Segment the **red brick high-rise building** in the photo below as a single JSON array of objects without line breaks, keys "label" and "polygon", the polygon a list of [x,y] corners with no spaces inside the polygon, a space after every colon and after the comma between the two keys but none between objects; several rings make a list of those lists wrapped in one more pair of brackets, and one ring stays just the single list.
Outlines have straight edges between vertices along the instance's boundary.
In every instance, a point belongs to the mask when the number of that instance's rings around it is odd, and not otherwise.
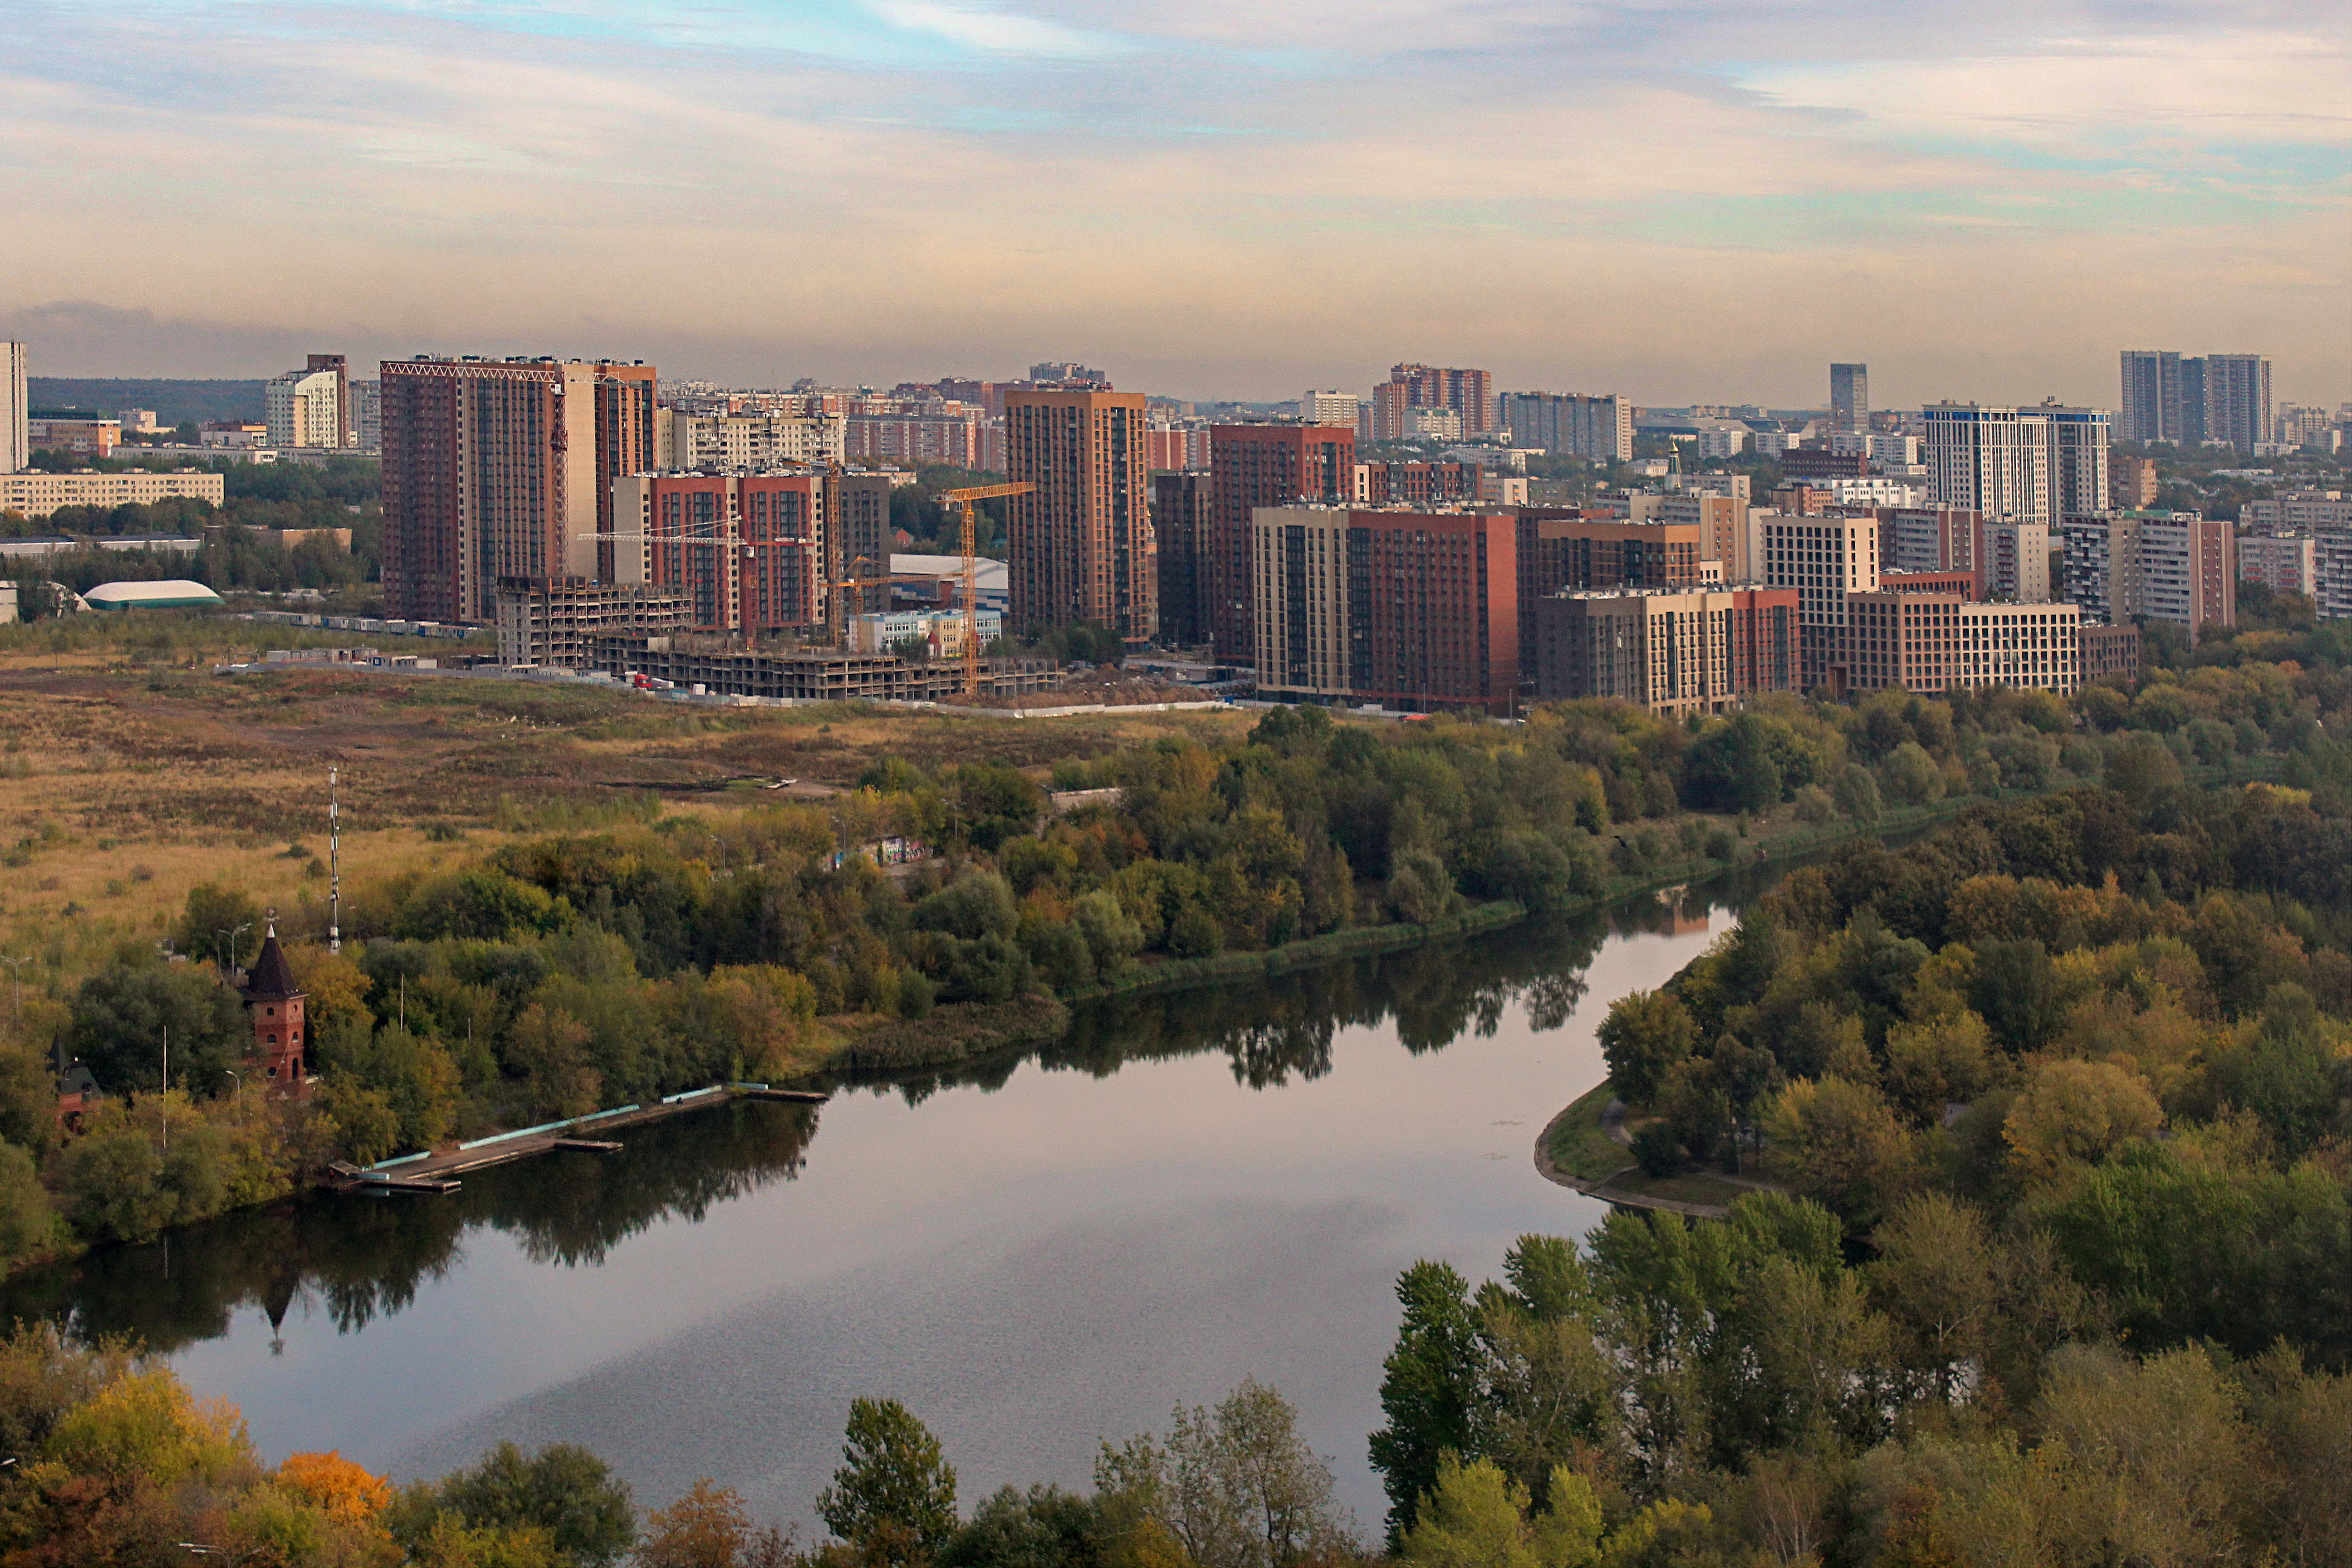
[{"label": "red brick high-rise building", "polygon": [[1147,502],[1146,397],[1092,387],[1009,389],[1004,393],[1005,457],[1007,479],[1032,483],[1036,489],[1008,500],[1009,626],[1022,632],[1091,622],[1138,642],[1155,631],[1155,565]]},{"label": "red brick high-rise building", "polygon": [[1296,505],[1261,509],[1253,521],[1257,687],[1260,694],[1279,700],[1369,702],[1415,712],[1465,707],[1505,712],[1517,701],[1520,653],[1516,588],[1517,518],[1509,512],[1423,511]]},{"label": "red brick high-rise building", "polygon": [[383,583],[388,611],[395,616],[465,622],[494,621],[499,577],[612,576],[612,483],[616,477],[654,468],[656,368],[640,363],[419,358],[383,363],[381,383],[383,475]]},{"label": "red brick high-rise building", "polygon": [[1246,663],[1253,658],[1254,620],[1252,519],[1256,509],[1307,501],[1343,505],[1354,498],[1355,433],[1342,426],[1288,424],[1250,424],[1213,426],[1210,441],[1212,508],[1203,574],[1209,613],[1208,632],[1219,658]]},{"label": "red brick high-rise building", "polygon": [[1464,438],[1491,435],[1496,427],[1497,408],[1488,372],[1480,369],[1432,367],[1415,363],[1393,365],[1388,381],[1373,387],[1369,436],[1373,442],[1409,438],[1413,433],[1407,426],[1407,411],[1415,407],[1450,409],[1460,416]]}]

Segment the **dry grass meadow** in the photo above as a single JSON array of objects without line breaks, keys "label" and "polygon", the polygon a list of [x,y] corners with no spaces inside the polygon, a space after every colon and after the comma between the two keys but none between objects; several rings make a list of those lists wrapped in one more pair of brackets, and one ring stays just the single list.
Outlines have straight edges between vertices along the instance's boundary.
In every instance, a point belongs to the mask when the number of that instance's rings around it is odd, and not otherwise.
[{"label": "dry grass meadow", "polygon": [[1018,721],[899,712],[854,706],[767,710],[687,707],[625,693],[478,678],[308,669],[216,676],[214,664],[289,644],[284,629],[219,620],[175,624],[0,627],[0,957],[23,957],[26,994],[60,995],[121,942],[150,943],[166,934],[193,886],[208,879],[241,888],[303,930],[323,925],[328,768],[341,770],[344,889],[401,871],[457,861],[515,835],[585,826],[650,807],[717,816],[776,804],[780,793],[746,785],[754,779],[796,778],[803,795],[849,784],[873,759],[895,752],[927,767],[988,758],[1046,778],[1054,763],[1168,734],[1229,735],[1250,721],[1231,711]]}]

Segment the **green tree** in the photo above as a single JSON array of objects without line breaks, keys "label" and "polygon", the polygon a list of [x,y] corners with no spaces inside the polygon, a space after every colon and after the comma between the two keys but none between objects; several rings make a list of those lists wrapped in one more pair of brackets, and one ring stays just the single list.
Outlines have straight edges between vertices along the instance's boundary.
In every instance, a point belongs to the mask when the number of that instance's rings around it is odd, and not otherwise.
[{"label": "green tree", "polygon": [[253,1037],[238,994],[215,982],[215,973],[205,966],[142,961],[110,965],[85,979],[74,1000],[69,1035],[71,1048],[109,1094],[154,1090],[161,1086],[167,1029],[173,1082],[205,1098],[230,1085],[224,1070],[240,1066]]},{"label": "green tree", "polygon": [[1907,805],[1926,805],[1940,797],[1944,791],[1944,773],[1928,752],[1916,742],[1906,741],[1895,749],[1885,763],[1887,786],[1898,800]]},{"label": "green tree", "polygon": [[1105,1556],[1103,1510],[1098,1503],[1048,1485],[1032,1486],[1025,1494],[1010,1484],[982,1501],[967,1522],[940,1549],[934,1560],[937,1568],[1095,1568]]},{"label": "green tree", "polygon": [[1629,1105],[1646,1106],[1654,1100],[1676,1065],[1691,1057],[1699,1042],[1696,1026],[1679,998],[1667,991],[1636,991],[1613,1002],[1597,1034],[1616,1094]]},{"label": "green tree", "polygon": [[445,1514],[466,1530],[499,1531],[541,1531],[562,1559],[582,1568],[608,1568],[627,1554],[637,1541],[637,1522],[628,1487],[589,1450],[571,1444],[554,1443],[530,1456],[510,1441],[499,1444],[475,1467],[449,1473],[438,1484],[417,1482],[394,1505],[392,1521],[395,1536],[421,1542],[429,1535],[436,1517]]},{"label": "green tree", "polygon": [[1744,712],[1707,726],[1685,753],[1683,793],[1686,803],[1697,809],[1727,813],[1763,811],[1780,800],[1784,784],[1782,770],[1775,760],[1772,731],[1777,724],[1755,714]]},{"label": "green tree", "polygon": [[1561,1468],[1552,1472],[1549,1506],[1535,1512],[1528,1493],[1488,1459],[1465,1463],[1450,1452],[1442,1458],[1434,1487],[1420,1504],[1414,1524],[1405,1532],[1397,1555],[1417,1568],[1580,1568],[1599,1561],[1603,1515],[1587,1479]]},{"label": "green tree", "polygon": [[1395,1290],[1404,1310],[1396,1345],[1386,1359],[1380,1397],[1386,1424],[1370,1437],[1370,1458],[1391,1502],[1386,1528],[1392,1549],[1412,1524],[1421,1498],[1435,1485],[1441,1456],[1478,1454],[1477,1422],[1484,1405],[1483,1382],[1486,1357],[1465,1279],[1448,1264],[1421,1260],[1402,1274]]},{"label": "green tree", "polygon": [[843,1464],[816,1500],[816,1512],[835,1535],[858,1548],[869,1562],[895,1564],[927,1562],[957,1531],[956,1478],[933,1435],[898,1400],[860,1398],[853,1401],[845,1432]]},{"label": "green tree", "polygon": [[1346,1523],[1332,1505],[1333,1477],[1297,1434],[1295,1412],[1275,1390],[1248,1378],[1213,1410],[1177,1408],[1164,1447],[1147,1432],[1117,1447],[1105,1443],[1097,1465],[1097,1501],[1110,1519],[1141,1522],[1177,1545],[1194,1568],[1287,1568],[1303,1561],[1328,1561],[1353,1550]]},{"label": "green tree", "polygon": [[2062,1059],[2044,1062],[2031,1075],[2003,1124],[2003,1136],[2014,1163],[2031,1181],[2049,1182],[2074,1166],[2100,1162],[2126,1142],[2152,1135],[2164,1121],[2161,1108],[2144,1079],[2113,1063]]},{"label": "green tree", "polygon": [[264,934],[263,911],[245,891],[207,881],[191,889],[173,934],[175,949],[199,963],[235,967],[246,967],[259,949]]}]

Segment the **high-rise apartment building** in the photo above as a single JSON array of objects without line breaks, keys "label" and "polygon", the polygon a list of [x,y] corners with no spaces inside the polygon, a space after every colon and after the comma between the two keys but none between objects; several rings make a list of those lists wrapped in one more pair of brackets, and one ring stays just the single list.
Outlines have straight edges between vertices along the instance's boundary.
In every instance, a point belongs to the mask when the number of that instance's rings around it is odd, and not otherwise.
[{"label": "high-rise apartment building", "polygon": [[824,586],[826,476],[819,473],[717,474],[683,472],[629,474],[614,480],[614,513],[626,525],[617,531],[612,583],[667,591],[689,601],[694,630],[756,635],[803,629],[829,619]]},{"label": "high-rise apartment building", "polygon": [[1798,595],[1789,588],[1693,588],[1564,592],[1543,599],[1532,608],[1538,640],[1530,661],[1536,695],[1542,700],[1616,699],[1672,717],[1726,713],[1758,693],[1795,690],[1799,669]]},{"label": "high-rise apartment building", "polygon": [[1633,411],[1631,403],[1616,395],[1560,395],[1538,391],[1503,394],[1499,402],[1502,425],[1510,431],[1513,445],[1604,463],[1630,462],[1633,455]]},{"label": "high-rise apartment building", "polygon": [[381,382],[383,463],[383,582],[388,611],[402,617],[485,623],[495,620],[499,578],[581,576],[613,581],[613,480],[655,468],[655,368],[638,363],[423,357],[383,363]]},{"label": "high-rise apartment building", "polygon": [[1874,509],[1881,531],[1880,554],[1883,571],[1902,573],[1981,572],[1983,564],[1982,515],[1971,510],[1928,507],[1888,507]]},{"label": "high-rise apartment building", "polygon": [[1880,587],[1879,524],[1874,517],[1799,517],[1768,512],[1759,518],[1759,546],[1764,556],[1760,574],[1766,585],[1797,589],[1801,645],[1801,678],[1803,689],[1843,688],[1847,595]]},{"label": "high-rise apartment building", "polygon": [[1363,399],[1357,394],[1339,390],[1311,390],[1302,394],[1297,405],[1297,416],[1304,422],[1311,425],[1342,426],[1352,430],[1357,428]]},{"label": "high-rise apartment building", "polygon": [[[891,477],[885,473],[835,469],[825,474],[819,521],[823,535],[824,580],[828,584],[889,575],[891,569]],[[821,602],[819,618],[831,627],[835,605],[839,605],[850,615],[880,613],[890,608],[890,589],[885,584],[837,593],[828,591]]]},{"label": "high-rise apartment building", "polygon": [[2181,355],[2176,351],[2126,351],[2121,352],[2121,395],[2117,435],[2126,441],[2144,445],[2163,442],[2184,444]]},{"label": "high-rise apartment building", "polygon": [[2156,461],[2152,458],[2119,455],[2110,458],[2109,507],[2115,510],[2132,510],[2147,509],[2154,505],[2158,489],[2158,479]]},{"label": "high-rise apartment building", "polygon": [[1629,522],[1577,510],[1517,509],[1516,594],[1520,614],[1520,646],[1523,651],[1537,647],[1536,606],[1561,591],[1596,591],[1695,586],[1703,581],[1701,531],[1696,523]]},{"label": "high-rise apartment building", "polygon": [[1830,367],[1830,421],[1832,431],[1853,433],[1867,432],[1870,425],[1867,364],[1858,363],[1833,363]]},{"label": "high-rise apartment building", "polygon": [[1203,571],[1210,608],[1208,631],[1219,658],[1244,663],[1252,659],[1255,621],[1252,562],[1254,515],[1257,509],[1308,501],[1342,506],[1356,497],[1355,433],[1348,427],[1291,424],[1248,424],[1213,426],[1211,432],[1212,515]]},{"label": "high-rise apartment building", "polygon": [[2062,534],[2068,594],[2090,619],[2117,625],[2141,618],[2168,621],[2194,632],[2206,624],[2234,625],[2239,562],[2234,527],[2224,520],[2208,520],[2192,513],[2104,511],[2068,518]]},{"label": "high-rise apartment building", "polygon": [[360,448],[380,451],[382,444],[381,382],[371,379],[350,381],[351,412],[353,443]]},{"label": "high-rise apartment building", "polygon": [[1392,367],[1388,382],[1374,386],[1370,437],[1374,441],[1410,439],[1420,434],[1411,413],[1412,409],[1446,409],[1460,416],[1459,437],[1468,437],[1490,435],[1495,429],[1496,411],[1488,372],[1477,369],[1433,367],[1405,363]]},{"label": "high-rise apartment building", "polygon": [[2165,442],[2188,448],[2218,440],[2245,451],[2273,439],[2273,425],[2270,361],[2259,354],[2227,354],[2187,358],[2175,351],[2123,351],[2121,356],[2122,414],[2117,429],[2124,439],[2139,443]]},{"label": "high-rise apartment building", "polygon": [[2270,535],[2250,534],[2237,537],[2238,574],[2241,582],[2260,582],[2277,593],[2290,593],[2316,599],[2316,559],[2315,540],[2309,535]]},{"label": "high-rise apartment building", "polygon": [[1980,511],[1988,521],[2009,519],[2049,522],[2051,515],[2047,426],[2038,416],[2014,408],[1945,403],[1923,409],[1922,460],[1927,468],[1931,498],[1939,506]]},{"label": "high-rise apartment building", "polygon": [[1922,460],[1932,503],[1981,512],[1988,523],[2003,521],[2054,526],[2063,516],[2100,510],[2109,495],[2110,423],[2105,411],[2048,404],[2026,409],[1946,402],[1922,410]]},{"label": "high-rise apartment building", "polygon": [[1515,598],[1517,518],[1498,512],[1432,512],[1297,505],[1259,509],[1252,523],[1256,685],[1261,696],[1305,701],[1372,701],[1412,712],[1468,706],[1503,712],[1515,702],[1519,677],[1518,616]]},{"label": "high-rise apartment building", "polygon": [[1666,525],[1685,524],[1698,529],[1702,560],[1718,563],[1723,582],[1736,584],[1753,582],[1756,574],[1752,543],[1749,534],[1749,508],[1732,496],[1682,492],[1664,496],[1656,515]]},{"label": "high-rise apartment building", "polygon": [[905,454],[847,449],[845,416],[838,414],[803,415],[767,411],[738,414],[698,414],[666,407],[656,412],[656,466],[664,469],[720,469],[771,467],[785,463],[814,464]]},{"label": "high-rise apartment building", "polygon": [[2052,598],[2049,567],[2051,530],[2044,522],[1987,521],[1981,525],[1981,572],[1986,594],[1990,599],[2020,603],[2044,603]]},{"label": "high-rise apartment building", "polygon": [[312,369],[287,373],[272,379],[264,388],[269,445],[278,447],[334,447],[341,446],[347,418],[343,406],[345,378],[335,369]]},{"label": "high-rise apartment building", "polygon": [[336,405],[340,418],[335,440],[319,444],[348,448],[354,444],[355,427],[347,356],[338,353],[310,353],[306,358],[306,371],[331,373],[336,382]]},{"label": "high-rise apartment building", "polygon": [[1009,389],[1004,395],[1007,479],[1034,484],[1034,492],[1009,498],[1010,612],[1013,627],[1021,632],[1092,622],[1133,641],[1150,637],[1156,627],[1154,563],[1147,500],[1146,400],[1142,395],[1085,389]]},{"label": "high-rise apartment building", "polygon": [[1212,640],[1213,605],[1207,577],[1213,505],[1213,476],[1198,470],[1156,472],[1152,477],[1152,524],[1157,556],[1159,630],[1161,642],[1172,647],[1190,647]]},{"label": "high-rise apartment building", "polygon": [[1050,384],[1074,384],[1097,386],[1107,391],[1110,389],[1110,383],[1104,372],[1072,362],[1042,362],[1029,366],[1029,378],[1033,383]]},{"label": "high-rise apartment building", "polygon": [[26,344],[18,342],[0,342],[0,474],[22,471],[31,460],[28,429],[29,405],[27,384]]},{"label": "high-rise apartment building", "polygon": [[2271,361],[2259,354],[2211,354],[2204,359],[2205,439],[2221,441],[2248,454],[2273,439],[2274,405],[2273,401]]}]

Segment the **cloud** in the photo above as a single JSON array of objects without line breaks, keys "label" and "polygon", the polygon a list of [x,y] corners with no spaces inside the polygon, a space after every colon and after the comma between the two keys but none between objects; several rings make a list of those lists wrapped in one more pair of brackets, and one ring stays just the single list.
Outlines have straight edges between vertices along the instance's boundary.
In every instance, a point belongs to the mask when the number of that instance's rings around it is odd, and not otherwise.
[{"label": "cloud", "polygon": [[1055,58],[1089,58],[1122,51],[1124,45],[1103,36],[1017,13],[926,0],[869,0],[874,13],[898,27],[936,35],[955,43],[994,53]]},{"label": "cloud", "polygon": [[1958,50],[1937,19],[1845,0],[1735,10],[1691,0],[1137,4],[1135,0],[871,0],[867,9],[793,0],[678,7],[603,0],[520,6],[364,0],[310,13],[210,0],[161,11],[27,0],[0,16],[0,312],[87,298],[146,318],[21,317],[44,356],[89,374],[213,353],[240,374],[278,369],[293,340],[365,355],[436,350],[614,353],[726,378],[888,380],[955,369],[1002,374],[1051,351],[1108,364],[1129,382],[1190,395],[1267,395],[1368,381],[1400,356],[1486,363],[1508,382],[1685,397],[1816,398],[1822,361],[1871,356],[1883,395],[2113,397],[2114,346],[2126,340],[2271,348],[2284,396],[2344,396],[2346,254],[2342,25],[2221,4],[2194,14],[1984,1]]}]

